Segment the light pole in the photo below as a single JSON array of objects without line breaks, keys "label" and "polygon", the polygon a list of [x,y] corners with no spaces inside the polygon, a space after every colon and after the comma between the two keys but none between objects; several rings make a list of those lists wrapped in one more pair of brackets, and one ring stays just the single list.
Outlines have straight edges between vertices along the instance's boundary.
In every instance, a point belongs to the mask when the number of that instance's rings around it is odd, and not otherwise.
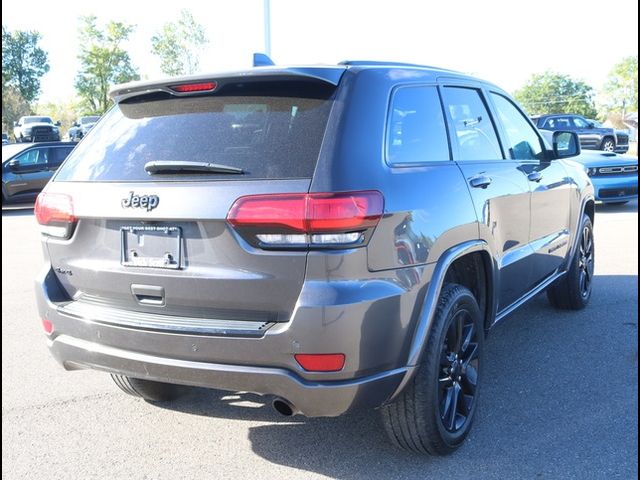
[{"label": "light pole", "polygon": [[264,0],[264,46],[265,54],[270,57],[271,55],[271,38],[270,15],[270,0]]}]

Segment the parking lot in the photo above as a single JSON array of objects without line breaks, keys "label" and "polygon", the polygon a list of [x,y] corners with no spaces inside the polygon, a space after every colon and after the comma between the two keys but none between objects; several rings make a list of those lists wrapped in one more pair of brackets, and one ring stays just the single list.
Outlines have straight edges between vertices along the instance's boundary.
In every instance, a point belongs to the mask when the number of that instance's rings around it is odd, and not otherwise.
[{"label": "parking lot", "polygon": [[484,386],[477,421],[466,445],[449,458],[430,458],[411,455],[389,446],[375,411],[331,419],[280,418],[271,408],[270,402],[257,396],[196,389],[177,402],[154,406],[121,393],[105,374],[89,371],[65,372],[48,354],[34,302],[33,280],[42,263],[37,227],[30,208],[14,207],[2,213],[2,406],[3,478],[127,478],[131,479],[228,478],[346,478],[637,478],[638,364],[637,350],[638,226],[637,201],[621,207],[598,206],[595,223],[596,247],[596,275],[591,303],[584,312],[556,312],[542,295],[494,329],[487,343]]}]

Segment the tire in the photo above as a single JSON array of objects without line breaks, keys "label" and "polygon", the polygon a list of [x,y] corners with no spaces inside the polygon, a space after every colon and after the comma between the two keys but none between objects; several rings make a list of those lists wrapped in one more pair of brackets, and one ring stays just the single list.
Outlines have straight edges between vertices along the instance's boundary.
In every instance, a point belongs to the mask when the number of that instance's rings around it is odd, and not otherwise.
[{"label": "tire", "polygon": [[615,150],[615,142],[612,138],[608,137],[605,137],[602,142],[600,149],[604,151],[610,152],[614,152]]},{"label": "tire", "polygon": [[111,374],[111,377],[116,385],[123,391],[128,394],[133,396],[142,398],[148,402],[162,402],[174,400],[182,396],[186,387],[178,385],[171,384],[141,379],[134,378],[118,374]]},{"label": "tire", "polygon": [[[405,450],[434,455],[445,455],[453,452],[463,443],[470,430],[476,409],[479,390],[484,336],[483,319],[477,301],[468,289],[458,284],[448,284],[443,287],[422,358],[414,377],[395,401],[381,408],[382,421],[392,443]],[[456,402],[452,409],[451,402],[455,398]],[[459,400],[470,403],[463,405]],[[459,344],[460,348],[449,344]],[[455,357],[454,350],[459,350]]]},{"label": "tire", "polygon": [[567,310],[580,310],[586,307],[591,297],[595,255],[595,247],[593,237],[593,228],[591,220],[587,215],[583,215],[577,248],[568,271],[563,277],[547,289],[547,295],[550,302],[555,308]]}]

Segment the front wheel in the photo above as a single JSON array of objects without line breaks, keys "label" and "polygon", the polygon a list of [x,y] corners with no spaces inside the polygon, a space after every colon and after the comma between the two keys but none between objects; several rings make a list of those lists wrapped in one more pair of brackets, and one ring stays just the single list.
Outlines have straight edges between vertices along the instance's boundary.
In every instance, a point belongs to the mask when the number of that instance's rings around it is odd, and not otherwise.
[{"label": "front wheel", "polygon": [[590,218],[584,214],[581,224],[581,229],[577,247],[568,270],[564,276],[547,290],[547,295],[552,306],[560,309],[577,310],[585,308],[589,301],[592,291],[592,282],[594,274],[595,248],[593,233],[593,226]]},{"label": "front wheel", "polygon": [[448,284],[443,287],[423,357],[412,380],[396,400],[381,409],[383,423],[391,441],[401,448],[415,452],[442,455],[451,453],[463,443],[470,430],[477,406],[484,336],[482,317],[477,301],[469,289],[457,284]]},{"label": "front wheel", "polygon": [[601,146],[601,150],[608,152],[614,152],[615,148],[615,143],[613,139],[609,138],[605,138],[603,141]]}]

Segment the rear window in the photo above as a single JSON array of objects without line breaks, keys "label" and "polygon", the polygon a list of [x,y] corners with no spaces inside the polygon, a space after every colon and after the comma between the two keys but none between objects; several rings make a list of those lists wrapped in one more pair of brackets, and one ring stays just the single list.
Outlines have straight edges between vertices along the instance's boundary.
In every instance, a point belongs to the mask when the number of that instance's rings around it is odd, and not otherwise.
[{"label": "rear window", "polygon": [[[58,172],[55,181],[108,181],[129,182],[175,180],[208,180],[213,179],[236,180],[292,178],[310,178],[314,171],[332,103],[335,87],[323,84],[281,81],[270,83],[225,85],[219,92],[205,96],[178,97],[163,93],[137,97],[114,106],[75,149]],[[207,162],[242,168],[245,173],[241,175],[231,175],[204,173],[160,174],[148,175],[143,166],[149,161],[182,161]]]}]

